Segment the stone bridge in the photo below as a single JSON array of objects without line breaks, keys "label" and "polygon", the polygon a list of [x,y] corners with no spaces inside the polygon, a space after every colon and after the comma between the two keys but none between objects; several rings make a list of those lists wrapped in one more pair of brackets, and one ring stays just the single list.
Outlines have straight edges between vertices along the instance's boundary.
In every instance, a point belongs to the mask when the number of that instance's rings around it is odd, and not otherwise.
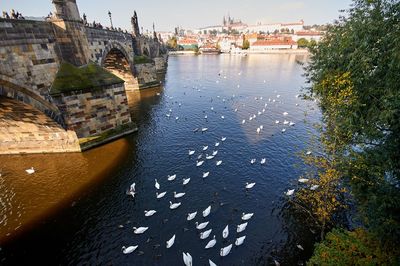
[{"label": "stone bridge", "polygon": [[[156,86],[160,84],[157,73],[165,72],[166,64],[166,57],[163,53],[163,47],[154,34],[155,38],[139,35],[136,13],[132,33],[91,27],[84,23],[80,16],[75,0],[52,0],[56,10],[54,17],[44,21],[5,19],[0,19],[0,96],[11,98],[29,105],[45,114],[56,122],[67,131],[74,131],[79,138],[97,135],[131,123],[125,90],[132,90]],[[0,148],[0,153],[9,153]],[[8,141],[0,137],[0,142]]]}]

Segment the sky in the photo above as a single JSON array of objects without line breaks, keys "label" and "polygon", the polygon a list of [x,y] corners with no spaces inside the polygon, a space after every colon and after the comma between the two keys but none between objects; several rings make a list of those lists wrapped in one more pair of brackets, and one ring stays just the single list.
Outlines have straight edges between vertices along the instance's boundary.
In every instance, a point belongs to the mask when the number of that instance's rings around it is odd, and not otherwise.
[{"label": "sky", "polygon": [[[151,31],[153,22],[155,23],[156,31],[173,31],[177,25],[185,29],[194,29],[207,26],[221,24],[223,16],[229,14],[247,24],[285,22],[296,22],[303,18],[305,25],[322,24],[331,22],[339,16],[338,10],[350,8],[351,0],[241,0],[203,0],[199,1],[179,0],[143,0],[139,1],[129,0],[77,0],[78,7],[81,15],[85,13],[89,22],[99,22],[106,26],[110,25],[108,10],[112,13],[113,25],[124,29],[131,30],[130,19],[135,9],[138,15],[139,26]],[[9,11],[13,8],[25,16],[33,16],[38,17],[45,16],[53,9],[52,0],[0,0],[0,9]]]}]

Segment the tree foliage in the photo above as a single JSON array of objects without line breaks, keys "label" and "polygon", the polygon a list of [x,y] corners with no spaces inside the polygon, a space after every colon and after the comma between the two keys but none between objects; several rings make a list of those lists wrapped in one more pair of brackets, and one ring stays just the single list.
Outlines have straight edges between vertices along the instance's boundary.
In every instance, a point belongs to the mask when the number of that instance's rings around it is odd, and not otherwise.
[{"label": "tree foliage", "polygon": [[333,24],[329,26],[326,34],[320,43],[311,45],[311,55],[310,62],[306,69],[306,76],[311,85],[306,90],[306,96],[318,100],[323,113],[323,124],[321,137],[322,143],[331,167],[340,180],[347,181],[357,202],[361,218],[369,232],[380,239],[382,245],[398,246],[400,239],[400,82],[400,2],[392,0],[354,0],[351,8]]},{"label": "tree foliage", "polygon": [[400,263],[399,259],[400,253],[391,247],[382,247],[379,240],[373,235],[363,229],[359,228],[351,232],[341,229],[335,229],[328,233],[325,240],[318,244],[316,246],[313,257],[308,261],[308,265],[330,265],[334,266],[341,265],[397,265]]}]

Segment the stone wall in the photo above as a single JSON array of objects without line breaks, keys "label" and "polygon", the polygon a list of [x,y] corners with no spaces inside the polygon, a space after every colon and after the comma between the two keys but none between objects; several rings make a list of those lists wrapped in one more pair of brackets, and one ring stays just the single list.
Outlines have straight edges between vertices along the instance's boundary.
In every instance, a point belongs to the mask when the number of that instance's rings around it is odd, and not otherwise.
[{"label": "stone wall", "polygon": [[95,88],[90,92],[83,93],[77,92],[73,92],[66,94],[62,94],[58,96],[54,96],[56,103],[65,115],[65,119],[68,129],[73,130],[76,132],[79,138],[91,136],[102,133],[120,126],[131,122],[131,117],[128,108],[128,104],[126,95],[124,85],[122,83],[100,88]]},{"label": "stone wall", "polygon": [[55,121],[51,119],[43,113],[29,105],[16,100],[0,96],[0,154],[44,153],[81,152],[76,132],[70,130],[66,130],[59,126]]},{"label": "stone wall", "polygon": [[135,64],[135,71],[137,74],[139,84],[139,88],[142,89],[158,86],[159,86],[160,82],[157,76],[156,66],[155,63],[145,63],[143,64]]},{"label": "stone wall", "polygon": [[163,56],[160,56],[153,59],[155,63],[155,67],[158,74],[165,74],[167,70],[167,55]]}]

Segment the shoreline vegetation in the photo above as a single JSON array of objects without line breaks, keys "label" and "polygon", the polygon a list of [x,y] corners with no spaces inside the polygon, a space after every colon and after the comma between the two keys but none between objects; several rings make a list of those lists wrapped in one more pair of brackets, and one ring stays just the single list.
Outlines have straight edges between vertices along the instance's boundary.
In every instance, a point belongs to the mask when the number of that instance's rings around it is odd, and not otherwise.
[{"label": "shoreline vegetation", "polygon": [[304,90],[303,98],[318,101],[322,114],[322,123],[317,126],[319,131],[318,144],[320,152],[310,153],[303,157],[305,163],[314,168],[299,178],[300,188],[286,198],[294,218],[308,225],[310,231],[314,232],[316,241],[314,253],[306,265],[400,265],[400,92],[399,88],[400,80],[400,2],[392,0],[353,0],[351,8],[343,12],[337,21],[328,27],[325,37],[321,42],[310,47],[310,61],[305,67],[305,76],[309,85]]},{"label": "shoreline vegetation", "polygon": [[[307,49],[272,49],[270,50],[260,51],[242,50],[237,52],[229,53],[220,53],[223,55],[235,55],[242,56],[250,54],[309,54],[309,50]],[[198,55],[199,53],[195,51],[170,51],[169,50],[168,55]],[[219,54],[214,54],[217,55]]]}]

